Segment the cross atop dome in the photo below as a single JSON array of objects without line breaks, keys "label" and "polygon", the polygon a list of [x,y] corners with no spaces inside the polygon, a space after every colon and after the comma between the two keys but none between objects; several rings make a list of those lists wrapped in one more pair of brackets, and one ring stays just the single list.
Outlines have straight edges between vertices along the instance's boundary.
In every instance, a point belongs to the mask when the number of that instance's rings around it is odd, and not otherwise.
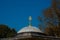
[{"label": "cross atop dome", "polygon": [[32,25],[32,16],[29,16],[29,27],[33,26]]}]

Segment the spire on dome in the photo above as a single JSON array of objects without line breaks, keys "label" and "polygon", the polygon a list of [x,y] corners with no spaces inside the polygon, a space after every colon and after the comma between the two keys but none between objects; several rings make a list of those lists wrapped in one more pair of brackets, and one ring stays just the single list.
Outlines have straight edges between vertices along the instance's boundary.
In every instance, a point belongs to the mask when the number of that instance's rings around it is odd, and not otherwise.
[{"label": "spire on dome", "polygon": [[29,16],[29,28],[32,24],[32,18],[33,17]]}]

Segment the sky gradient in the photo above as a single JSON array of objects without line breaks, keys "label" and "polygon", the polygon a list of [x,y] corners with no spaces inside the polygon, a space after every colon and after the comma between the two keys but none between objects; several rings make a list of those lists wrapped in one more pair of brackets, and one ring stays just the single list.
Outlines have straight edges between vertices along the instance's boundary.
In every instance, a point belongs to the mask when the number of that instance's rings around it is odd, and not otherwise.
[{"label": "sky gradient", "polygon": [[17,31],[26,26],[28,26],[29,21],[28,23],[28,17],[31,16],[32,16],[33,21],[32,19],[32,25],[34,26],[38,26],[39,22],[37,18],[39,17],[37,16],[42,16],[44,14],[42,14],[44,9],[48,8],[49,6],[50,8],[51,0],[0,0],[0,24],[5,24],[12,28],[15,28]]}]

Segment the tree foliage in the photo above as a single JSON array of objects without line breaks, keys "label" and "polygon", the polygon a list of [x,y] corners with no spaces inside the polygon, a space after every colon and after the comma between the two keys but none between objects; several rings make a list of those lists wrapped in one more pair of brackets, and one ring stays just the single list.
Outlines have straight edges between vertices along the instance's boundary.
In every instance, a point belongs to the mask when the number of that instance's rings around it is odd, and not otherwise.
[{"label": "tree foliage", "polygon": [[[47,20],[49,20],[49,21],[47,21],[47,24],[48,25],[45,31],[46,34],[50,35],[50,36],[56,36],[56,37],[60,37],[60,31],[59,31],[60,30],[60,11],[58,6],[60,5],[58,3],[59,1],[58,0],[53,0],[53,2],[52,2],[53,6],[51,6],[52,7],[46,10],[45,10],[45,12],[44,12],[45,16],[47,18]],[[49,19],[48,18],[49,18]]]},{"label": "tree foliage", "polygon": [[[60,1],[58,0],[52,0],[52,4],[51,7],[48,8],[43,11],[44,12],[44,16],[43,21],[45,25],[46,29],[45,27],[45,33],[50,36],[53,36],[60,37]],[[42,18],[38,19],[41,20],[41,19]]]},{"label": "tree foliage", "polygon": [[10,28],[6,25],[2,24],[1,26],[0,24],[0,38],[3,38],[12,37],[16,35],[16,33],[15,29],[12,29]]}]

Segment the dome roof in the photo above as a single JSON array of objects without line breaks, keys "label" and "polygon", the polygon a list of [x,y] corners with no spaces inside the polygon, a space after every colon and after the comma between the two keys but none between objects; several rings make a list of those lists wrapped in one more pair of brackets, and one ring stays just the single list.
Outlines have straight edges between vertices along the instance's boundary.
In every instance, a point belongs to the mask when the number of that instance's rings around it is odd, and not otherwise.
[{"label": "dome roof", "polygon": [[35,27],[29,26],[27,27],[25,27],[18,31],[18,33],[27,32],[38,32],[42,33],[43,32],[39,29]]},{"label": "dome roof", "polygon": [[31,21],[32,23],[32,18],[33,17],[29,16],[29,26],[27,27],[25,27],[18,31],[17,33],[28,32],[38,32],[42,33],[41,30],[33,26],[32,25]]}]

